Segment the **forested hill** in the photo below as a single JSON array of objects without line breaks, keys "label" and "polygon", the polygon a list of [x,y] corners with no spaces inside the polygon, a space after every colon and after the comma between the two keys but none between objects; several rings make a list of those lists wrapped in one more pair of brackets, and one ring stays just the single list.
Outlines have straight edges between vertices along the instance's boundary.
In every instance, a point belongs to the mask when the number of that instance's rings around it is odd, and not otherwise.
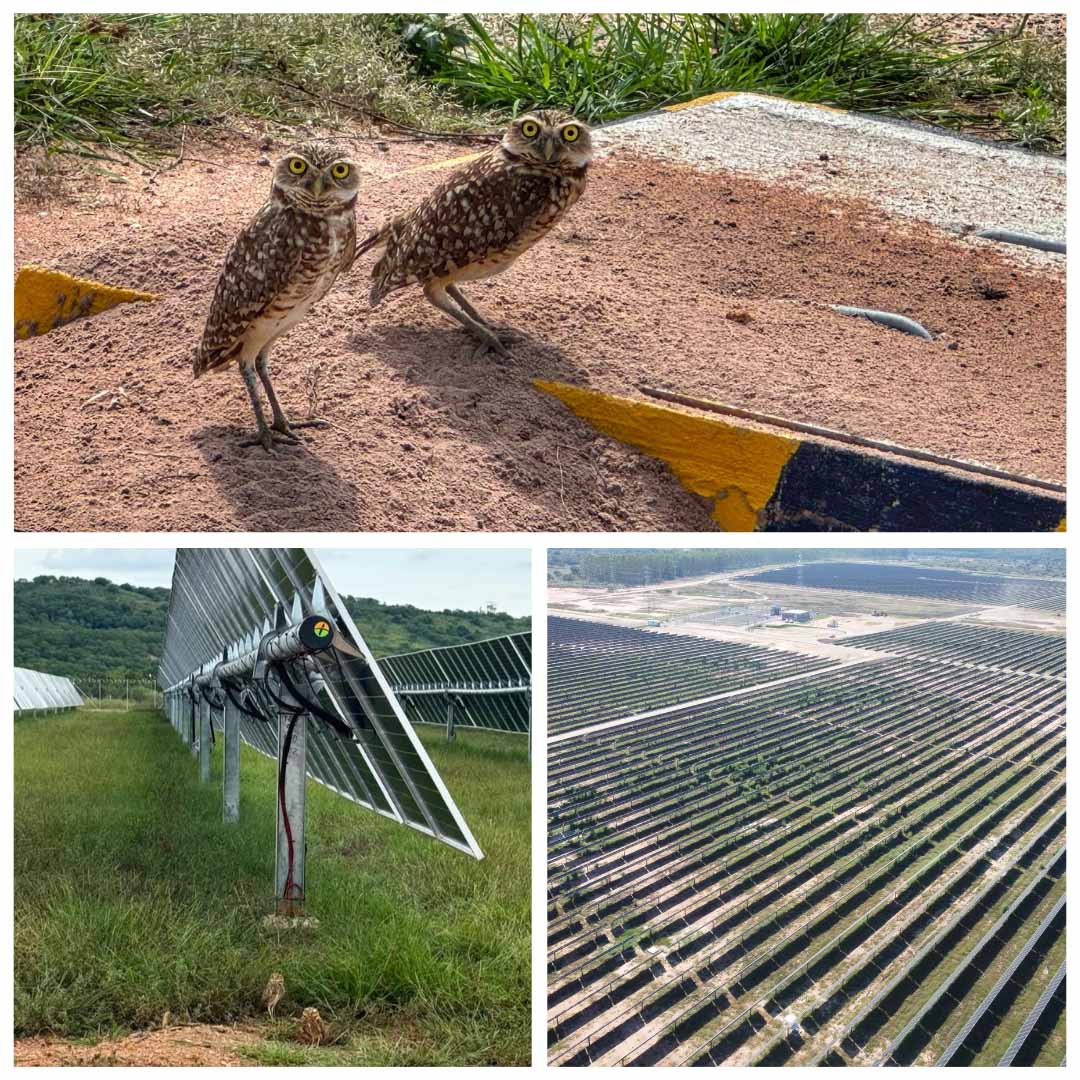
[{"label": "forested hill", "polygon": [[[75,677],[156,673],[164,634],[170,590],[117,584],[104,578],[90,579],[42,576],[14,582],[14,647],[15,665]],[[409,605],[388,605],[373,599],[344,596],[344,602],[376,656],[478,640],[529,629],[529,620],[504,614],[467,611],[429,611]]]}]

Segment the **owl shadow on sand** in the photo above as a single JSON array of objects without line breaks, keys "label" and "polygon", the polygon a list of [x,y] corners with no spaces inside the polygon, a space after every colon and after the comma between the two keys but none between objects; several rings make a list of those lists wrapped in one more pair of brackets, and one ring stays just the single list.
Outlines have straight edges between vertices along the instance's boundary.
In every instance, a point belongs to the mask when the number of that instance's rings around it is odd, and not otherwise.
[{"label": "owl shadow on sand", "polygon": [[237,425],[210,424],[196,432],[194,438],[212,482],[236,512],[237,528],[254,531],[299,531],[324,530],[347,531],[356,528],[360,513],[355,487],[336,471],[319,445],[320,433],[316,432],[293,443],[278,445],[270,455],[259,445],[238,447],[246,430]]},{"label": "owl shadow on sand", "polygon": [[[497,450],[507,464],[519,457],[524,465],[528,454],[520,431],[526,426],[537,431],[580,424],[562,405],[534,388],[533,379],[588,384],[588,373],[554,345],[543,330],[535,336],[520,328],[528,323],[528,311],[516,309],[492,320],[501,338],[508,343],[508,356],[482,351],[466,333],[451,326],[391,324],[357,328],[345,341],[346,348],[400,374],[408,388],[423,391],[432,407],[467,441],[489,450]],[[530,492],[536,486],[527,482],[522,486]]]}]

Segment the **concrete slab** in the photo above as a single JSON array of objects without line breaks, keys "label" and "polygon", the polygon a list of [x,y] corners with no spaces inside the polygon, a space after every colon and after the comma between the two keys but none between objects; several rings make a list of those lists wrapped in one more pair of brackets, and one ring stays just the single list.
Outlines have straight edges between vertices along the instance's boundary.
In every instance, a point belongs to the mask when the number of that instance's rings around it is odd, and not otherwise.
[{"label": "concrete slab", "polygon": [[[893,214],[922,221],[963,236],[985,228],[1008,229],[1063,241],[1066,216],[1066,165],[1063,160],[956,135],[923,125],[836,110],[761,95],[741,94],[719,95],[670,110],[651,113],[604,128],[595,138],[604,153],[625,147],[714,171],[727,170],[785,182],[821,195],[862,198]],[[1004,254],[1029,263],[1064,266],[1064,255],[998,244]],[[995,242],[970,238],[975,245]]]}]

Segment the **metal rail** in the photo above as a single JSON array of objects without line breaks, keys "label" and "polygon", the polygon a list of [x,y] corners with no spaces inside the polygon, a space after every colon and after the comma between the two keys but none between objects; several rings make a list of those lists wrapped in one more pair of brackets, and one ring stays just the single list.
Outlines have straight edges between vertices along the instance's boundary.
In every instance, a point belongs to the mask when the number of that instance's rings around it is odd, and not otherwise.
[{"label": "metal rail", "polygon": [[1011,962],[965,1024],[946,1048],[936,1063],[937,1066],[946,1066],[961,1048],[976,1025],[1008,983],[1030,952],[1047,931],[1051,924],[1065,907],[1066,898],[1063,894],[1030,937],[1024,947]]},{"label": "metal rail", "polygon": [[1022,1025],[1013,1041],[997,1064],[1000,1067],[1012,1066],[1013,1061],[1024,1045],[1061,984],[1065,978],[1067,961],[1063,960],[1057,971]]},{"label": "metal rail", "polygon": [[923,461],[956,470],[1006,481],[1015,484],[1065,494],[1066,486],[1060,483],[1014,473],[994,467],[952,458],[919,449],[839,431],[821,426],[756,412],[735,406],[654,388],[642,386],[640,390],[644,395],[705,411],[746,419],[754,422],[807,434],[837,442],[887,453],[893,456]]}]

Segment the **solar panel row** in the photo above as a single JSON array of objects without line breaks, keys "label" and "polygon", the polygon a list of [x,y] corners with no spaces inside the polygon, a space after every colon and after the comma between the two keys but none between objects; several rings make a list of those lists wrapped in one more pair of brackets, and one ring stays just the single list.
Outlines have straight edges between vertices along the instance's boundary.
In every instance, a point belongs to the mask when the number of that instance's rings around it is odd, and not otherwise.
[{"label": "solar panel row", "polygon": [[[176,557],[159,682],[166,696],[166,714],[179,730],[197,735],[196,709],[235,709],[240,715],[240,736],[255,749],[277,759],[279,735],[276,723],[282,711],[306,702],[306,769],[309,776],[342,796],[480,859],[483,854],[405,715],[391,687],[316,557],[305,549],[178,549]],[[334,647],[308,655],[277,659],[264,655],[269,639],[315,615],[324,616],[334,633]],[[262,661],[238,673],[234,661],[251,654]]]},{"label": "solar panel row", "polygon": [[83,698],[69,678],[18,667],[14,671],[14,709],[16,713],[43,710],[75,708],[83,704]]},{"label": "solar panel row", "polygon": [[437,648],[382,658],[379,663],[412,722],[445,724],[448,710],[453,710],[454,723],[459,726],[523,733],[529,732],[531,713],[531,634],[527,632],[460,645]]}]

